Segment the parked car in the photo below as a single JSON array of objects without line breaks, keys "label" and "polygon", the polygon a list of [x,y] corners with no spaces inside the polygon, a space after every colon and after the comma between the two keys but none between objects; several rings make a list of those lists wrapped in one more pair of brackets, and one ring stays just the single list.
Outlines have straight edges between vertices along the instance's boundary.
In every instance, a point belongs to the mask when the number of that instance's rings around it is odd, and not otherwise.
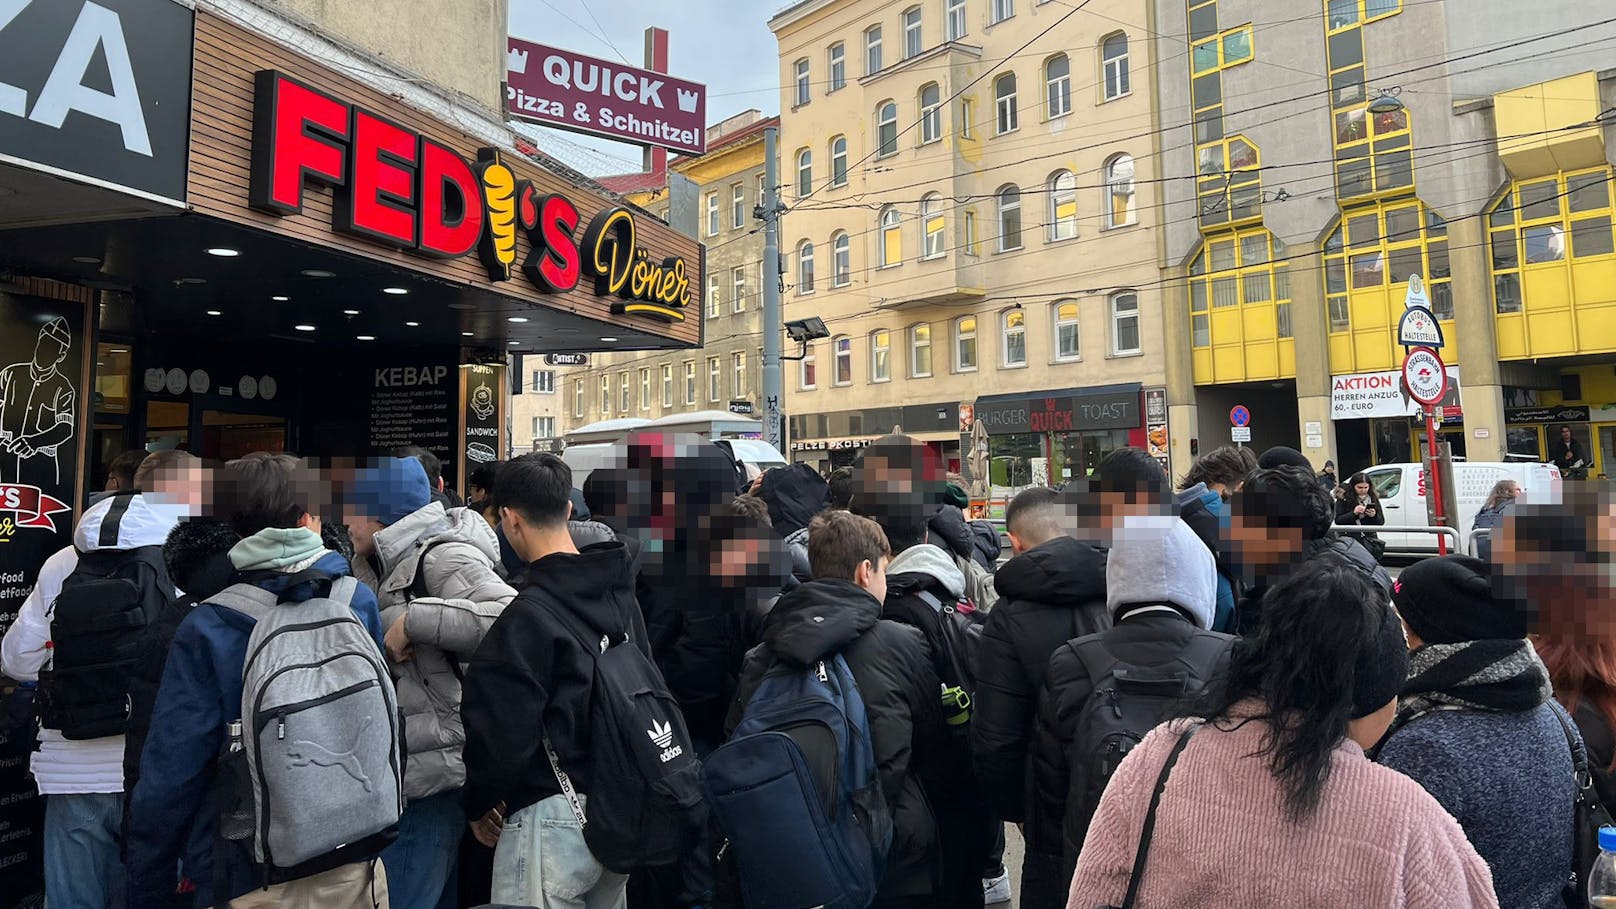
[{"label": "parked car", "polygon": [[[1477,513],[1498,480],[1513,479],[1523,489],[1522,502],[1537,504],[1559,504],[1562,494],[1561,472],[1551,464],[1514,462],[1463,462],[1453,463],[1457,504],[1445,503],[1450,524],[1463,534],[1469,532]],[[1376,466],[1364,471],[1382,505],[1387,525],[1429,525],[1425,469],[1418,462]],[[1435,534],[1383,531],[1378,534],[1389,552],[1433,553],[1438,548]]]}]

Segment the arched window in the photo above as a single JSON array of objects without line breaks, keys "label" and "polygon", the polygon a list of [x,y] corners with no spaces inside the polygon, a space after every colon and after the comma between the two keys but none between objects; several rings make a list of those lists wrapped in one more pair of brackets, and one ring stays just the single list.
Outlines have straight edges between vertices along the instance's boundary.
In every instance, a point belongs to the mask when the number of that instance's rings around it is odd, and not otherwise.
[{"label": "arched window", "polygon": [[844,232],[839,232],[833,236],[833,264],[832,287],[844,287],[850,283],[850,237]]},{"label": "arched window", "polygon": [[1047,116],[1052,119],[1071,113],[1070,60],[1065,54],[1057,54],[1045,62],[1045,72],[1047,107]]},{"label": "arched window", "polygon": [[910,376],[914,378],[924,378],[932,375],[932,349],[930,325],[925,322],[911,326],[908,331],[909,339],[909,366]]},{"label": "arched window", "polygon": [[1006,73],[996,78],[994,84],[996,107],[996,134],[1004,134],[1018,129],[1017,86],[1015,73]]},{"label": "arched window", "polygon": [[810,64],[807,58],[796,60],[794,67],[795,106],[799,107],[808,104],[811,98]]},{"label": "arched window", "polygon": [[883,267],[897,265],[902,261],[901,217],[896,209],[890,207],[882,211],[879,221],[880,227],[881,251],[880,263]]},{"label": "arched window", "polygon": [[1048,216],[1048,239],[1052,242],[1071,239],[1077,237],[1077,194],[1075,177],[1070,171],[1062,170],[1056,172],[1050,179],[1048,186],[1049,209]]},{"label": "arched window", "polygon": [[1079,305],[1074,301],[1058,301],[1052,309],[1053,319],[1054,357],[1056,361],[1067,361],[1080,359]]},{"label": "arched window", "polygon": [[878,150],[877,157],[883,157],[895,154],[898,150],[897,141],[898,128],[897,121],[897,105],[895,101],[888,100],[878,105],[876,117],[877,123]]},{"label": "arched window", "polygon": [[997,207],[999,231],[997,250],[1001,253],[1022,248],[1021,225],[1021,204],[1019,187],[1008,185],[999,190],[997,197]]},{"label": "arched window", "polygon": [[1131,291],[1115,293],[1110,299],[1112,330],[1112,354],[1119,355],[1139,353],[1141,349],[1140,316],[1137,294]]},{"label": "arched window", "polygon": [[1126,33],[1118,32],[1104,38],[1101,45],[1101,55],[1103,72],[1104,96],[1106,102],[1130,93],[1129,50]]},{"label": "arched window", "polygon": [[937,141],[941,138],[941,98],[939,86],[935,83],[929,83],[920,89],[919,100],[921,119],[921,143],[925,144]]},{"label": "arched window", "polygon": [[891,381],[891,340],[890,331],[883,329],[879,329],[870,333],[869,339],[871,363],[870,368],[870,383]]},{"label": "arched window", "polygon": [[845,136],[838,136],[833,138],[830,145],[831,163],[831,186],[836,187],[846,186],[847,181],[848,159],[848,144]]},{"label": "arched window", "polygon": [[803,148],[796,155],[796,172],[797,194],[799,198],[806,198],[811,195],[813,191],[812,158],[811,149]]},{"label": "arched window", "polygon": [[1001,352],[1003,366],[1009,368],[1025,366],[1027,361],[1026,352],[1026,331],[1025,312],[1018,308],[1005,311],[1001,316],[1002,341]]},{"label": "arched window", "polygon": [[923,46],[922,25],[922,9],[917,5],[905,11],[902,15],[904,38],[904,60],[920,54]]},{"label": "arched window", "polygon": [[798,247],[798,260],[797,293],[802,294],[808,294],[813,292],[815,288],[815,280],[814,267],[815,249],[813,243],[804,240]]},{"label": "arched window", "polygon": [[848,385],[852,381],[851,358],[851,339],[845,335],[833,340],[833,353],[834,361],[833,384],[838,385]]},{"label": "arched window", "polygon": [[924,197],[921,202],[920,212],[923,231],[922,259],[930,259],[945,256],[945,220],[939,195],[933,193]]},{"label": "arched window", "polygon": [[1105,166],[1105,213],[1106,227],[1110,228],[1134,224],[1137,220],[1134,159],[1128,154],[1118,154],[1109,159]]},{"label": "arched window", "polygon": [[872,75],[880,71],[883,67],[882,52],[883,40],[881,26],[874,26],[865,31],[866,51],[866,75]]},{"label": "arched window", "polygon": [[965,316],[954,321],[954,345],[955,349],[954,364],[956,371],[974,371],[977,367],[977,319],[973,316]]}]

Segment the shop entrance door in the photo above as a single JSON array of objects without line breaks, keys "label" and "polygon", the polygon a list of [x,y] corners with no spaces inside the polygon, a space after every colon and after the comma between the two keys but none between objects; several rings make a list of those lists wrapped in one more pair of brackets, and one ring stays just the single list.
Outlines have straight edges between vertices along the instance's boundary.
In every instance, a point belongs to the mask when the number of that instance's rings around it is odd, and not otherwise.
[{"label": "shop entrance door", "polygon": [[233,460],[254,452],[284,452],[287,447],[287,425],[284,417],[238,413],[208,409],[201,412],[200,451],[195,452],[204,459],[224,461]]}]

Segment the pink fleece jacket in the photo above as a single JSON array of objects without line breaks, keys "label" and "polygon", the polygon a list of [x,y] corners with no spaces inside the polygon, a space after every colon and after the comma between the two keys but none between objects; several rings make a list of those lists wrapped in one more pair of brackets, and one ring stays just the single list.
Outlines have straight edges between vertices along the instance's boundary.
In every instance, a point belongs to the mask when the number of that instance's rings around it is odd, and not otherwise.
[{"label": "pink fleece jacket", "polygon": [[[1136,909],[1163,909],[1343,906],[1381,909],[1497,909],[1490,870],[1466,839],[1458,823],[1417,782],[1368,760],[1359,746],[1347,740],[1337,747],[1318,812],[1301,825],[1285,817],[1282,790],[1261,750],[1267,725],[1253,720],[1231,731],[1208,726],[1198,731],[1174,768],[1158,809],[1156,831]],[[1119,906],[1125,894],[1151,791],[1177,735],[1159,726],[1124,760],[1102,798],[1077,864],[1067,909]]]}]

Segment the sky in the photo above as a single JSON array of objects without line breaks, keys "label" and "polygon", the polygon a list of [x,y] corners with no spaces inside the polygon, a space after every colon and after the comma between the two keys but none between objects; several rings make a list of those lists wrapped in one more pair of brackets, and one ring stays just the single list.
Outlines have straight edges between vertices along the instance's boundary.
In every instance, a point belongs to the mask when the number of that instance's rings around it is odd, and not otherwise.
[{"label": "sky", "polygon": [[[643,65],[644,29],[655,25],[669,30],[669,74],[707,85],[709,125],[752,107],[770,115],[779,111],[778,46],[766,23],[788,0],[509,0],[509,34],[600,58]],[[528,132],[541,149],[592,177],[640,170],[642,147],[563,131],[533,126]]]}]

